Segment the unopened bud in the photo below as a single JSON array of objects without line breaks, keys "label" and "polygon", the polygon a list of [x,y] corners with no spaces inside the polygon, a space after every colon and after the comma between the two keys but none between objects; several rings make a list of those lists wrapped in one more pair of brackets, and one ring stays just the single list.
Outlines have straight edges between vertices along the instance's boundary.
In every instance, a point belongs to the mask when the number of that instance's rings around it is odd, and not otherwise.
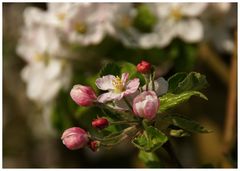
[{"label": "unopened bud", "polygon": [[98,150],[100,145],[100,142],[98,141],[90,141],[89,144],[88,144],[90,149],[94,152]]},{"label": "unopened bud", "polygon": [[78,105],[83,106],[91,106],[96,99],[97,98],[95,93],[93,89],[91,87],[87,86],[79,85],[75,85],[72,89],[70,93],[70,95],[72,98]]},{"label": "unopened bud", "polygon": [[106,128],[109,124],[108,120],[104,118],[99,118],[92,121],[92,126],[95,128],[101,129]]},{"label": "unopened bud", "polygon": [[143,74],[149,73],[151,69],[151,64],[149,62],[142,60],[137,66],[137,71]]},{"label": "unopened bud", "polygon": [[82,148],[86,145],[87,145],[88,141],[89,141],[87,132],[84,130],[78,127],[74,127],[70,128],[64,131],[61,138],[63,143],[68,149],[73,150],[74,150]]}]

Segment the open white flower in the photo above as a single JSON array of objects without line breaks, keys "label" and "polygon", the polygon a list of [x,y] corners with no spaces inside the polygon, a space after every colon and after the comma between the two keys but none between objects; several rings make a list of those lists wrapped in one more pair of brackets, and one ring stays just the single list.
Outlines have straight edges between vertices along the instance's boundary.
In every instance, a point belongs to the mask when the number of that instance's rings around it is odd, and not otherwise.
[{"label": "open white flower", "polygon": [[129,75],[128,73],[123,73],[121,79],[118,76],[116,77],[112,75],[107,75],[97,79],[96,82],[97,87],[102,90],[107,91],[109,92],[105,93],[104,93],[99,96],[98,99],[99,102],[104,103],[108,101],[116,100],[120,100],[121,99],[125,96],[127,96],[136,92],[137,91],[140,84],[138,77],[132,80],[128,81],[127,82]]},{"label": "open white flower", "polygon": [[21,75],[23,80],[27,83],[27,95],[30,99],[35,101],[39,104],[44,104],[48,103],[53,100],[56,96],[60,89],[69,87],[69,84],[71,80],[71,70],[69,66],[67,66],[67,64],[62,61],[58,60],[50,60],[47,66],[43,63],[33,63],[26,66],[25,67],[22,71]]},{"label": "open white flower", "polygon": [[44,11],[34,8],[29,7],[24,12],[24,22],[25,24],[22,30],[22,34],[20,39],[18,43],[17,50],[18,55],[24,59],[28,63],[22,71],[22,76],[23,80],[27,83],[27,94],[30,99],[35,100],[39,104],[48,103],[55,98],[60,89],[65,88],[70,83],[71,79],[71,67],[66,60],[69,54],[69,52],[66,47],[62,44],[58,30],[46,21],[48,14]]},{"label": "open white flower", "polygon": [[46,22],[47,17],[47,13],[39,9],[30,7],[31,8],[26,8],[24,12],[24,22],[25,24],[21,31],[22,31],[22,33],[17,46],[17,51],[18,55],[19,55],[28,62],[36,62],[45,61],[47,57],[51,56],[58,57],[64,57],[69,55],[69,52],[66,47],[64,47],[61,41],[61,37],[59,32],[53,27]]},{"label": "open white flower", "polygon": [[237,10],[235,5],[230,3],[213,3],[208,6],[208,7],[206,11],[202,17],[202,19],[204,26],[204,33],[205,31],[204,37],[206,41],[210,43],[220,52],[224,52],[231,53],[233,52],[234,44],[234,36],[232,30],[235,26],[236,29],[237,23]]},{"label": "open white flower", "polygon": [[124,45],[132,47],[137,46],[138,46],[138,40],[140,36],[140,32],[135,28],[133,26],[133,22],[135,15],[136,17],[136,12],[134,8],[133,4],[129,3],[116,3],[114,7],[114,19],[112,22],[114,26],[115,30],[114,35],[113,35],[115,38],[121,40]]},{"label": "open white flower", "polygon": [[48,7],[49,7],[49,14],[51,17],[52,23],[63,31],[67,39],[71,43],[76,43],[82,45],[96,44],[100,42],[108,32],[109,33],[113,32],[113,28],[110,23],[111,19],[113,16],[112,11],[111,4],[103,3],[50,3]]},{"label": "open white flower", "polygon": [[168,45],[172,40],[172,39],[177,37],[180,38],[186,42],[190,43],[194,43],[200,41],[203,37],[203,27],[201,21],[195,17],[199,17],[208,5],[205,3],[159,3],[157,4],[148,4],[154,10],[157,15],[158,19],[158,24],[154,27],[154,31],[152,33],[144,35],[140,38],[139,43],[142,48],[160,47],[164,47]]}]

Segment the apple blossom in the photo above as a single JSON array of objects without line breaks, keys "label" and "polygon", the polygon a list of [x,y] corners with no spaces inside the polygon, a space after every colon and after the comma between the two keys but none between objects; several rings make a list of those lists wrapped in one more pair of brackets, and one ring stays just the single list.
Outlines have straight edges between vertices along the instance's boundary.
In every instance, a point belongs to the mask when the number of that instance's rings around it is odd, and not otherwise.
[{"label": "apple blossom", "polygon": [[79,105],[82,106],[89,106],[93,105],[94,101],[97,99],[96,95],[94,91],[91,87],[87,86],[79,85],[75,85],[71,90],[70,95],[73,100]]},{"label": "apple blossom", "polygon": [[82,148],[87,145],[87,144],[89,140],[87,132],[81,128],[77,127],[73,127],[64,131],[61,138],[63,143],[68,149],[73,150],[79,149]]},{"label": "apple blossom", "polygon": [[148,120],[151,120],[155,118],[157,112],[160,105],[159,99],[154,91],[144,91],[136,97],[134,98],[133,103],[133,110],[135,115],[139,117],[144,118]]},{"label": "apple blossom", "polygon": [[138,64],[137,65],[137,71],[144,74],[149,73],[151,69],[151,64],[148,62],[143,60]]},{"label": "apple blossom", "polygon": [[97,151],[100,145],[100,141],[93,140],[95,141],[90,141],[88,145],[90,149],[94,152]]},{"label": "apple blossom", "polygon": [[92,121],[92,126],[95,128],[102,129],[108,126],[109,124],[108,120],[104,118],[99,118]]},{"label": "apple blossom", "polygon": [[166,47],[172,40],[172,39],[177,37],[180,38],[186,42],[193,43],[200,41],[203,37],[203,26],[200,20],[196,18],[201,15],[208,5],[205,3],[159,3],[157,4],[148,4],[157,16],[158,22],[154,28],[153,32],[141,36],[139,40],[139,46],[143,48],[160,47]]},{"label": "apple blossom", "polygon": [[139,80],[138,78],[134,78],[134,79],[127,82],[129,75],[128,73],[123,73],[121,77],[121,80],[117,75],[116,77],[112,75],[107,75],[97,79],[96,82],[97,87],[102,90],[106,91],[107,90],[109,92],[105,93],[104,93],[99,96],[98,95],[98,100],[100,103],[104,103],[108,101],[115,100],[119,100],[123,98],[125,96],[127,96],[136,92],[140,84]]}]

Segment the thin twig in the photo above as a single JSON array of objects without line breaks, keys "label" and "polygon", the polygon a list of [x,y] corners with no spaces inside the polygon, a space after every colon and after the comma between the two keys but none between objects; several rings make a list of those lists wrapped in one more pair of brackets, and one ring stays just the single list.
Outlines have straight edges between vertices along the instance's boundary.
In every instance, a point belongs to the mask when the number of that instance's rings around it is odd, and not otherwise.
[{"label": "thin twig", "polygon": [[228,67],[227,66],[215,52],[211,49],[210,48],[206,43],[202,43],[200,46],[199,51],[199,58],[206,62],[209,67],[216,73],[221,81],[227,85],[228,85],[229,79],[229,74],[230,72]]},{"label": "thin twig", "polygon": [[227,108],[226,112],[225,125],[223,143],[223,152],[225,155],[228,154],[232,147],[234,138],[236,132],[235,127],[236,129],[236,107],[237,89],[237,46],[237,34],[235,31],[235,43],[233,55],[231,61],[231,68],[230,73],[229,88],[227,102]]}]

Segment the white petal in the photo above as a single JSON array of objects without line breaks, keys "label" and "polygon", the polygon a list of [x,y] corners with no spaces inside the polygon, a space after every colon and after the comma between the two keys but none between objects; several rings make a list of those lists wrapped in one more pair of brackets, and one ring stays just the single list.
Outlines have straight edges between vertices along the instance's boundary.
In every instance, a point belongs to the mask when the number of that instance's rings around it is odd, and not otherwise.
[{"label": "white petal", "polygon": [[194,17],[198,16],[206,9],[208,4],[206,3],[185,3],[181,5],[181,11],[184,16],[189,16]]},{"label": "white petal", "polygon": [[60,60],[50,60],[46,68],[45,72],[46,78],[50,80],[56,78],[61,75],[62,68],[62,64]]},{"label": "white petal", "polygon": [[191,43],[197,42],[201,40],[203,37],[203,27],[201,23],[198,19],[187,19],[189,20],[184,20],[180,22],[176,25],[177,32],[179,37],[185,41]]},{"label": "white petal", "polygon": [[[158,79],[154,81],[155,91],[158,97],[159,96],[165,94],[168,90],[168,82],[162,77],[158,78]],[[148,88],[150,89],[148,90],[153,90],[152,86],[152,82],[150,82]],[[143,88],[143,90],[146,90],[146,85],[144,85]]]},{"label": "white petal", "polygon": [[168,90],[168,82],[162,77],[158,78],[158,79],[154,81],[155,85],[155,91],[158,97],[159,96],[165,94]]},{"label": "white petal", "polygon": [[115,78],[115,76],[111,75],[108,75],[104,76],[100,78],[99,77],[96,81],[96,85],[99,89],[104,90],[113,90],[114,88],[113,84],[112,83],[112,82]]},{"label": "white petal", "polygon": [[104,93],[99,96],[98,95],[97,101],[101,103],[103,103],[117,99],[121,96],[121,94],[117,94],[112,92],[106,92],[108,93]]}]

